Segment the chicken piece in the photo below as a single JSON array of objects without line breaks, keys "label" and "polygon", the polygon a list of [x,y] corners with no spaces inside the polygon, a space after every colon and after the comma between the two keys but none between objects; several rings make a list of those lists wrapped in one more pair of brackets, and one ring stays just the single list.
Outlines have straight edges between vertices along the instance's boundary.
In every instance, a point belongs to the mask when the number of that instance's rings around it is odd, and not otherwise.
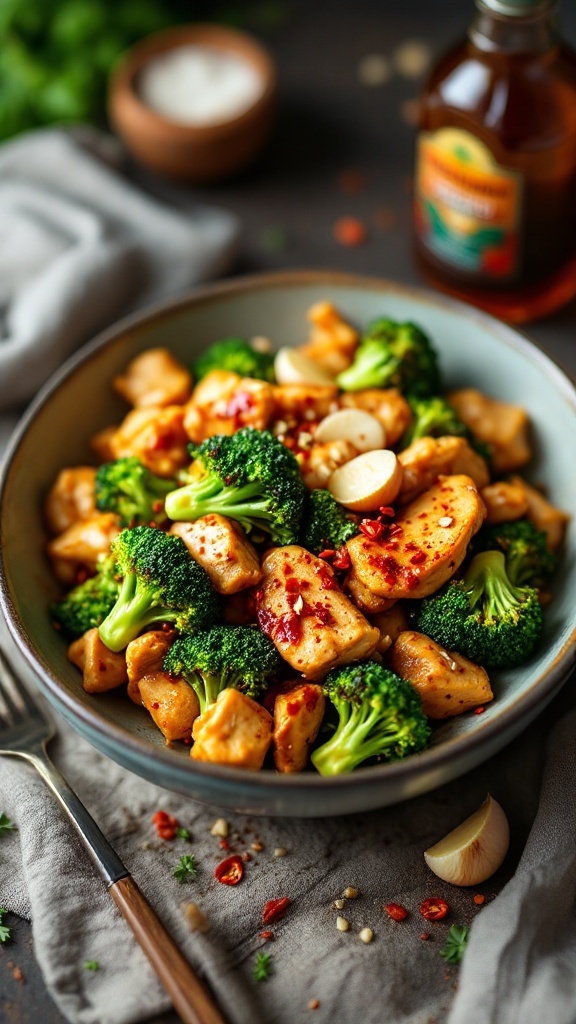
[{"label": "chicken piece", "polygon": [[90,438],[90,445],[99,462],[106,462],[111,461],[115,458],[112,446],[112,440],[118,429],[118,425],[109,425]]},{"label": "chicken piece", "polygon": [[118,687],[126,683],[128,679],[126,663],[124,653],[114,653],[107,648],[100,638],[97,627],[89,630],[69,646],[68,653],[69,660],[83,672],[83,689],[89,693],[101,693]]},{"label": "chicken piece", "polygon": [[370,616],[384,611],[389,607],[391,603],[389,599],[381,597],[369,590],[362,582],[352,567],[344,579],[343,588],[350,596],[356,606],[365,614]]},{"label": "chicken piece", "polygon": [[269,636],[283,658],[297,671],[309,679],[321,679],[332,668],[370,655],[378,642],[379,634],[341,590],[330,567],[298,544],[269,550],[262,564],[265,579],[255,593],[258,624],[264,633]]},{"label": "chicken piece", "polygon": [[61,572],[68,576],[67,568],[74,570],[74,577],[77,569],[95,570],[100,555],[108,554],[112,542],[119,533],[120,529],[118,517],[113,513],[95,513],[91,518],[78,520],[62,533],[50,541],[47,548],[56,575],[62,580]]},{"label": "chicken piece", "polygon": [[337,440],[321,444],[313,444],[306,451],[297,453],[296,458],[300,465],[303,479],[307,487],[311,490],[317,488],[326,488],[328,481],[334,470],[348,462],[360,453],[350,441],[344,440]]},{"label": "chicken piece", "polygon": [[335,375],[349,367],[353,360],[359,341],[358,331],[345,321],[335,307],[329,301],[321,301],[316,303],[308,310],[307,317],[311,325],[308,344],[300,347],[300,351]]},{"label": "chicken piece", "polygon": [[182,405],[189,399],[192,388],[192,377],[187,368],[175,359],[168,349],[160,347],[145,351],[130,362],[124,374],[114,377],[113,384],[115,390],[130,404],[138,408]]},{"label": "chicken piece", "polygon": [[49,491],[44,504],[44,513],[47,526],[51,533],[55,535],[62,533],[77,521],[90,518],[96,511],[94,485],[96,468],[88,466],[78,466],[73,468],[65,468],[59,472],[54,483]]},{"label": "chicken piece", "polygon": [[399,498],[402,503],[407,503],[429,488],[440,475],[464,474],[472,478],[478,488],[483,488],[490,482],[489,472],[484,458],[477,453],[464,438],[452,436],[443,436],[438,438],[428,437],[419,438],[398,454],[398,459],[403,469],[403,478]]},{"label": "chicken piece", "polygon": [[444,719],[484,705],[493,699],[489,678],[484,668],[472,662],[461,654],[445,650],[425,635],[414,631],[401,632],[390,652],[390,664],[393,671],[409,681],[421,697],[424,713],[432,719]]},{"label": "chicken piece", "polygon": [[195,721],[192,734],[194,741],[190,754],[193,759],[257,770],[261,768],[272,740],[273,718],[264,707],[236,689],[228,688],[220,693],[217,700]]},{"label": "chicken piece", "polygon": [[185,680],[162,671],[156,671],[142,677],[137,681],[142,704],[150,714],[153,720],[164,736],[167,744],[177,740],[190,740],[194,722],[199,715],[200,709],[198,699],[193,689]]},{"label": "chicken piece", "polygon": [[175,635],[174,631],[160,630],[150,630],[130,642],[126,648],[125,653],[128,681],[128,695],[137,705],[142,703],[138,682],[142,677],[162,671],[164,658],[172,643]]},{"label": "chicken piece", "polygon": [[169,532],[181,537],[192,556],[206,571],[216,592],[227,595],[233,594],[259,583],[262,577],[258,555],[255,549],[238,523],[219,514],[209,514],[192,522],[174,522]]},{"label": "chicken piece", "polygon": [[172,477],[190,461],[187,451],[189,439],[184,428],[184,406],[167,406],[162,408],[157,407],[132,410],[108,440],[113,459],[129,456],[136,456],[152,472],[161,477]]},{"label": "chicken piece", "polygon": [[525,516],[528,508],[527,498],[523,488],[507,481],[498,481],[481,488],[480,493],[487,510],[486,524],[492,525],[515,520]]},{"label": "chicken piece", "polygon": [[244,427],[251,427],[261,430],[266,429],[273,414],[273,389],[269,383],[251,378],[242,378],[237,374],[227,371],[214,370],[207,374],[197,386],[185,408],[184,425],[188,437],[196,443],[216,434],[230,435]]},{"label": "chicken piece", "polygon": [[306,766],[310,748],[317,736],[323,719],[326,701],[321,686],[311,683],[304,683],[295,686],[287,692],[278,694],[274,704],[274,726],[273,737],[275,766],[279,772],[288,773],[303,771]]},{"label": "chicken piece", "polygon": [[477,441],[492,446],[492,466],[496,474],[505,473],[520,467],[529,461],[532,454],[529,442],[529,422],[526,412],[523,408],[493,399],[472,388],[451,391],[446,397],[460,419],[469,429]]},{"label": "chicken piece", "polygon": [[547,545],[551,551],[557,551],[563,543],[567,526],[570,520],[570,515],[562,510],[552,505],[538,489],[530,485],[521,476],[513,476],[509,478],[510,483],[522,489],[527,500],[527,517],[537,529],[546,533],[547,539]]},{"label": "chicken piece", "polygon": [[347,542],[352,566],[363,585],[380,596],[392,599],[411,598],[422,598],[432,593],[453,576],[464,558],[471,539],[481,526],[485,516],[485,508],[472,479],[466,475],[444,476],[402,511],[380,541],[373,541],[361,533]]},{"label": "chicken piece", "polygon": [[403,603],[396,601],[387,609],[370,617],[372,624],[378,628],[380,632],[380,639],[376,649],[376,653],[383,654],[394,644],[400,633],[408,630],[410,625],[409,618]]},{"label": "chicken piece", "polygon": [[401,438],[412,421],[412,414],[409,404],[398,389],[389,389],[369,389],[341,394],[339,401],[340,406],[345,408],[349,407],[362,409],[372,414],[383,426],[385,433],[385,446],[392,449]]},{"label": "chicken piece", "polygon": [[311,423],[319,421],[338,408],[338,389],[336,385],[318,385],[289,384],[272,386],[274,404],[273,415],[274,420],[285,421],[287,430],[295,425],[306,421]]}]

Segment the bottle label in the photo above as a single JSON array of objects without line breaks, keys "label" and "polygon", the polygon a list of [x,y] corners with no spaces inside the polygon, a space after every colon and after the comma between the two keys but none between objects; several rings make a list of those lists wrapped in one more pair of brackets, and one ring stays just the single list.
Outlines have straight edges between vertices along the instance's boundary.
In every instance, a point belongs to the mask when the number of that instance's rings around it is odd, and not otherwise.
[{"label": "bottle label", "polygon": [[443,128],[433,133],[421,133],[418,144],[415,193],[415,214],[416,230],[421,243],[439,260],[469,274],[486,279],[506,280],[515,277],[519,272],[522,175],[499,166],[488,148],[470,133],[461,129]]}]

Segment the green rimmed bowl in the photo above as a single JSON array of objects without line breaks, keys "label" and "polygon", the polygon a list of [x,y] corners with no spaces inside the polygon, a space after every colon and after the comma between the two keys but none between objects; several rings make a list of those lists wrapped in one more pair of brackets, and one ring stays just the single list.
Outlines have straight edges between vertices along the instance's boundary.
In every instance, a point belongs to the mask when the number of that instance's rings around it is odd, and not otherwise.
[{"label": "green rimmed bowl", "polygon": [[9,629],[43,693],[88,741],[120,764],[156,784],[221,807],[250,813],[314,817],[356,812],[390,804],[424,793],[457,777],[493,755],[523,729],[558,692],[573,667],[576,644],[576,540],[572,523],[561,567],[554,582],[554,601],[547,610],[545,636],[536,656],[519,669],[491,675],[496,698],[481,716],[468,714],[439,725],[430,750],[401,762],[361,769],[345,777],[323,778],[312,772],[284,776],[270,770],[253,772],[192,761],[186,748],[168,748],[147,714],[118,693],[87,695],[82,688],[80,673],[67,661],[65,640],[52,628],[46,607],[58,592],[44,553],[46,540],[41,513],[43,497],[61,467],[92,461],[88,441],[94,433],[123,417],[127,408],[111,390],[111,380],[136,354],[149,347],[167,345],[183,362],[190,362],[205,345],[225,336],[268,335],[277,346],[304,343],[307,333],[306,310],[321,298],[333,302],[347,318],[361,325],[380,315],[414,320],[429,333],[439,351],[444,378],[448,387],[474,386],[497,398],[527,407],[534,427],[535,453],[528,477],[547,488],[552,502],[570,512],[576,508],[576,392],[570,380],[520,333],[465,305],[431,293],[386,281],[337,273],[301,271],[245,277],[210,286],[128,319],[109,329],[70,359],[42,390],[21,421],[9,445],[0,485],[0,601]]}]

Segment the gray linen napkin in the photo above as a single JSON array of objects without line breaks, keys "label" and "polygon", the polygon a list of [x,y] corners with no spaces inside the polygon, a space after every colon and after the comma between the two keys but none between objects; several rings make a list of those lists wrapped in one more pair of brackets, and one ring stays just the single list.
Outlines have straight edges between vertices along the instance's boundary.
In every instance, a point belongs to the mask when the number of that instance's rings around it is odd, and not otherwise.
[{"label": "gray linen napkin", "polygon": [[194,284],[219,275],[230,266],[239,227],[235,217],[226,211],[192,204],[185,210],[172,209],[140,191],[119,173],[120,149],[109,136],[82,126],[74,130],[48,129],[28,133],[0,146],[0,409],[13,408],[32,397],[48,376],[77,346],[126,312],[186,290]]},{"label": "gray linen napkin", "polygon": [[[447,966],[439,954],[451,923],[474,923],[451,1024],[574,1024],[576,981],[573,958],[574,936],[576,766],[573,711],[553,732],[539,812],[516,877],[497,895],[514,870],[536,810],[544,745],[541,723],[535,723],[511,747],[469,775],[424,797],[374,813],[322,820],[249,818],[210,808],[167,792],[132,775],[91,748],[62,720],[52,755],[126,863],[186,955],[214,989],[231,1024],[358,1024],[441,1024],[447,1019],[457,986],[458,968]],[[128,1024],[156,1017],[169,1003],[54,800],[29,766],[0,758],[0,806],[19,827],[0,841],[0,905],[32,919],[35,950],[50,992],[65,1016],[75,1024]],[[479,805],[488,790],[504,805],[510,819],[513,842],[507,862],[493,879],[474,890],[459,890],[437,880],[427,869],[421,853]],[[231,850],[251,855],[242,884],[231,889],[215,881],[214,866],[228,854],[209,830],[220,815],[229,822]],[[192,842],[159,840],[150,819],[159,808],[175,815],[192,834]],[[285,896],[293,901],[282,921],[271,926],[275,941],[263,940],[261,913],[267,900]],[[452,908],[446,921],[428,924],[417,912],[422,899],[443,896]],[[188,931],[183,907],[190,899],[200,906],[212,925],[205,935]],[[172,875],[182,853],[194,853],[199,869],[197,880],[180,885]],[[273,974],[258,986],[251,977],[257,951],[272,953]],[[405,922],[394,923],[382,909],[387,902],[401,902],[410,912]],[[547,1013],[529,1015],[521,991],[530,978],[530,994]],[[360,894],[338,911],[333,903],[349,885]],[[373,928],[373,942],[365,946],[358,938],[362,927]],[[348,933],[336,930],[337,914],[350,922]],[[98,960],[101,969],[94,973],[83,968],[86,960]],[[478,891],[487,897],[481,910],[472,899]],[[10,957],[17,961],[17,944]]]}]

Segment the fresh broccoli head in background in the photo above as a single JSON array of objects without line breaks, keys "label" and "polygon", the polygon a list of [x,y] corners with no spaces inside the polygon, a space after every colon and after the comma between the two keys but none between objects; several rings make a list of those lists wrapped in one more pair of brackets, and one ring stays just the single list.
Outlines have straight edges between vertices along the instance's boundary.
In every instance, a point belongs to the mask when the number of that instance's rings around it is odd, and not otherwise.
[{"label": "fresh broccoli head in background", "polygon": [[402,440],[403,447],[407,446],[416,440],[425,436],[431,437],[456,436],[470,439],[470,432],[464,423],[460,420],[452,406],[441,396],[435,395],[428,397],[421,397],[409,396],[408,400],[413,416],[412,422]]},{"label": "fresh broccoli head in background", "polygon": [[163,663],[164,670],[175,676],[183,676],[197,694],[202,714],[225,688],[235,688],[257,701],[277,674],[280,666],[280,658],[273,644],[258,628],[249,626],[216,626],[211,629],[177,639],[170,648]]},{"label": "fresh broccoli head in background", "polygon": [[542,614],[536,589],[514,586],[507,575],[505,557],[501,551],[489,550],[475,555],[462,580],[452,580],[436,594],[424,599],[418,613],[417,628],[445,648],[459,652],[487,668],[505,668],[522,664],[530,657],[542,634]]},{"label": "fresh broccoli head in background", "polygon": [[250,377],[274,383],[275,379],[274,368],[274,353],[270,351],[261,351],[255,348],[251,342],[243,338],[229,338],[215,343],[208,347],[199,357],[193,365],[194,380],[199,381],[213,370],[224,370],[234,372],[243,377]]},{"label": "fresh broccoli head in background", "polygon": [[115,557],[107,556],[98,563],[96,574],[75,587],[62,598],[51,606],[51,614],[67,636],[73,639],[81,636],[90,629],[98,627],[111,611],[118,597],[120,589],[120,583],[115,574]]},{"label": "fresh broccoli head in background", "polygon": [[96,506],[100,511],[117,513],[123,526],[146,525],[164,520],[164,498],[176,485],[176,480],[162,478],[152,473],[133,455],[102,464],[96,472],[95,483]]},{"label": "fresh broccoli head in background", "polygon": [[548,549],[546,532],[537,530],[527,518],[483,528],[473,541],[474,551],[479,551],[495,549],[504,552],[507,575],[514,586],[539,588],[544,587],[557,567],[557,556]]},{"label": "fresh broccoli head in background", "polygon": [[139,526],[125,530],[113,541],[111,550],[116,563],[116,570],[122,581],[118,597],[112,609],[99,628],[100,638],[109,649],[117,652],[123,649],[148,626],[161,622],[171,623],[184,632],[210,628],[219,618],[219,604],[206,571],[192,558],[181,538],[167,534],[155,527]]},{"label": "fresh broccoli head in background", "polygon": [[351,366],[339,374],[336,379],[338,386],[347,392],[373,388],[395,387],[412,396],[426,396],[439,392],[441,386],[437,355],[427,335],[411,322],[401,323],[381,317],[370,324],[360,343]]},{"label": "fresh broccoli head in background", "polygon": [[167,516],[174,520],[195,520],[208,514],[218,513],[238,521],[248,533],[254,529],[269,534],[277,544],[286,545],[297,542],[307,489],[301,478],[298,462],[292,453],[272,433],[247,427],[230,436],[216,435],[191,448],[192,455],[204,471],[204,475],[173,491],[166,497],[165,508]]},{"label": "fresh broccoli head in background", "polygon": [[351,771],[363,762],[373,758],[396,760],[425,749],[429,742],[431,731],[418,694],[408,681],[398,676],[377,662],[368,660],[347,665],[331,670],[324,682],[324,692],[337,711],[339,720],[334,733],[329,740],[315,750],[310,760],[322,775],[334,775]]},{"label": "fresh broccoli head in background", "polygon": [[329,491],[322,489],[315,489],[310,492],[306,506],[301,540],[301,544],[316,555],[325,550],[330,549],[336,550],[359,532],[359,527],[346,511],[333,497]]}]

